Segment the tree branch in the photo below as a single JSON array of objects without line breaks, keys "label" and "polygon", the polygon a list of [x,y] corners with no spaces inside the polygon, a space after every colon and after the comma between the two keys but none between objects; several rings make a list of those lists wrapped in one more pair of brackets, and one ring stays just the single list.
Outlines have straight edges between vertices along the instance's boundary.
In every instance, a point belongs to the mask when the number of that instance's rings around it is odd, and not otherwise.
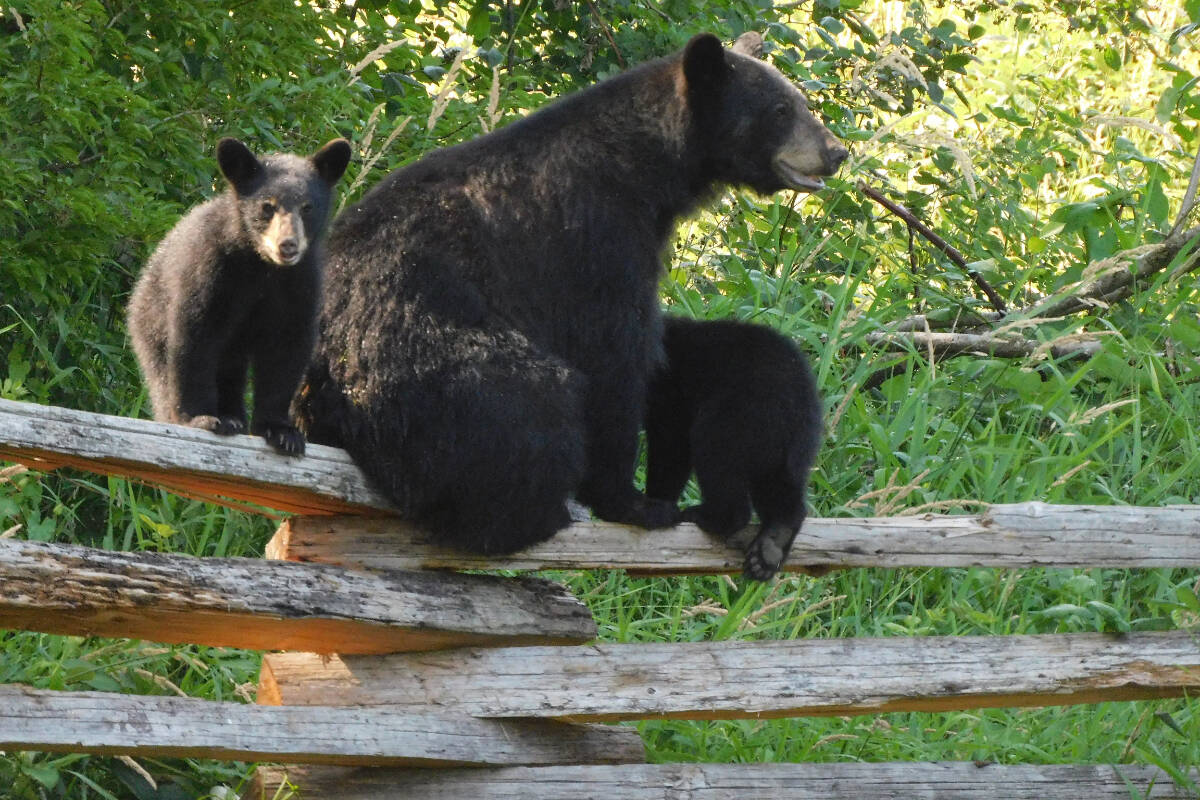
[{"label": "tree branch", "polygon": [[932,351],[936,356],[943,357],[968,353],[975,353],[1004,358],[1022,358],[1050,356],[1054,358],[1082,358],[1094,356],[1102,347],[1098,340],[1069,335],[1047,343],[1021,337],[985,334],[902,331],[901,332],[880,332],[868,334],[864,339],[868,344],[894,351],[908,352],[913,350]]},{"label": "tree branch", "polygon": [[[888,326],[891,331],[897,332],[948,329],[972,331],[987,328],[1005,318],[1050,319],[1107,306],[1126,298],[1132,293],[1133,284],[1167,268],[1182,251],[1200,236],[1200,226],[1169,236],[1161,243],[1132,249],[1091,265],[1086,273],[1091,275],[1090,279],[1073,285],[1051,297],[1041,299],[1031,307],[1015,310],[1006,316],[995,312],[979,312],[968,309],[951,308],[910,316]],[[1200,267],[1200,259],[1194,254],[1190,261],[1186,261],[1175,270],[1175,277]]]},{"label": "tree branch", "polygon": [[598,25],[599,25],[613,50],[616,59],[622,70],[627,69],[627,65],[616,42],[611,29],[608,24],[599,13],[593,0],[587,0],[590,11]]},{"label": "tree branch", "polygon": [[[1136,282],[1167,268],[1180,253],[1200,239],[1200,227],[1195,227],[1185,232],[1170,236],[1161,243],[1127,250],[1090,265],[1085,273],[1092,276],[1021,313],[1031,318],[1059,317],[1100,306],[1107,306],[1131,296]],[[1182,274],[1200,267],[1200,259],[1194,251],[1189,258],[1176,272]]]},{"label": "tree branch", "polygon": [[915,230],[966,272],[987,297],[994,309],[1001,314],[1007,313],[1006,304],[990,284],[976,271],[969,267],[967,262],[959,251],[940,237],[903,206],[892,201],[860,180],[857,184],[859,191],[905,221],[911,230]]}]

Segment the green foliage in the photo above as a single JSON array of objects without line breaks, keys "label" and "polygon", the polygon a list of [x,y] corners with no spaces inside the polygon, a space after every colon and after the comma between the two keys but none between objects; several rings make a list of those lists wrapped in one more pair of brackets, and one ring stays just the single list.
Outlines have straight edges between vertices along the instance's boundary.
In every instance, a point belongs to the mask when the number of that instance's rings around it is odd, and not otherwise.
[{"label": "green foliage", "polygon": [[[388,171],[431,150],[474,137],[567,92],[680,46],[694,33],[763,31],[771,61],[810,93],[811,104],[854,151],[851,161],[820,195],[724,196],[679,230],[662,293],[679,314],[759,320],[794,337],[812,357],[829,411],[829,431],[813,481],[812,510],[818,515],[970,510],[980,502],[1200,503],[1200,322],[1196,281],[1167,271],[1138,284],[1130,300],[1095,313],[1019,329],[1042,342],[1083,332],[1102,336],[1103,352],[1086,363],[962,358],[930,364],[923,353],[883,353],[865,344],[865,335],[916,312],[941,320],[988,308],[957,267],[853,190],[857,179],[879,186],[939,232],[1016,307],[1076,284],[1096,261],[1161,238],[1174,222],[1198,143],[1200,1],[1151,7],[1126,0],[929,2],[706,0],[360,0],[355,5],[165,0],[21,0],[0,7],[0,397],[145,416],[144,398],[123,328],[128,291],[151,248],[187,208],[221,188],[212,153],[218,137],[237,134],[257,149],[311,151],[334,136],[348,136],[358,149],[342,191],[352,201]],[[956,570],[855,570],[819,578],[787,577],[770,586],[712,578],[634,579],[615,572],[560,576],[592,606],[607,641],[1159,630],[1200,624],[1199,576],[1185,570]],[[1193,699],[1077,708],[722,723],[649,722],[639,725],[654,760],[860,760],[1131,761],[1158,764],[1173,774],[1200,761],[1200,719]],[[46,475],[0,471],[0,533],[117,548],[223,555],[257,555],[270,532],[271,522],[122,481],[69,472]],[[0,680],[48,687],[238,699],[255,680],[259,659],[246,652],[0,632]],[[239,784],[249,767],[201,761],[143,761],[158,789],[124,763],[98,757],[10,754],[0,759],[0,784],[13,799],[216,797]],[[865,389],[885,366],[892,377]]]}]

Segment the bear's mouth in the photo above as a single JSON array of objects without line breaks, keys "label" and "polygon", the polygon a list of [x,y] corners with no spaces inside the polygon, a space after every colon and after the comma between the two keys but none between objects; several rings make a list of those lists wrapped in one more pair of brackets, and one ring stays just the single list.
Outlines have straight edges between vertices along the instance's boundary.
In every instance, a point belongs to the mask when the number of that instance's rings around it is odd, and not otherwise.
[{"label": "bear's mouth", "polygon": [[795,168],[782,159],[777,159],[774,163],[777,172],[790,188],[800,191],[811,192],[819,191],[825,187],[825,183],[821,177],[804,173],[800,170]]}]

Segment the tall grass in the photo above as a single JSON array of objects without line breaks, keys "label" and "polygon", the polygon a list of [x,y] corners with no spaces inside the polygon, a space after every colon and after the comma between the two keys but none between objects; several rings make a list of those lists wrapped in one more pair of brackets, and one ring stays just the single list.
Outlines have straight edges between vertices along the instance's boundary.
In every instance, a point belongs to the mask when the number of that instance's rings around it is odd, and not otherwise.
[{"label": "tall grass", "polygon": [[[1087,97],[1092,113],[1143,116],[1170,77],[1140,62],[1099,82],[1080,34],[1056,48],[1031,47],[1033,32],[999,29],[977,78],[962,85],[973,106],[955,118],[927,108],[905,119],[870,119],[839,132],[858,143],[858,171],[816,198],[784,196],[768,202],[732,193],[680,230],[662,297],[672,313],[756,320],[791,335],[811,356],[827,409],[828,431],[811,484],[812,514],[822,516],[968,510],[980,503],[1028,502],[1159,505],[1200,502],[1200,441],[1195,430],[1200,397],[1197,281],[1156,277],[1125,303],[1089,320],[1056,321],[1027,334],[1044,339],[1083,329],[1102,335],[1103,352],[1087,362],[1013,361],[969,356],[931,363],[923,353],[887,354],[865,344],[865,334],[916,311],[980,304],[953,270],[853,194],[854,177],[886,181],[1018,303],[1073,281],[1109,240],[1089,236],[1104,219],[1104,199],[1124,192],[1104,230],[1122,247],[1153,238],[1160,196],[1177,200],[1186,181],[1187,157],[1170,138],[1137,126],[1081,128],[1076,98]],[[633,578],[619,572],[557,573],[594,611],[602,640],[623,642],[1041,633],[1193,628],[1200,624],[1200,574],[1190,570],[1000,569],[843,570],[820,578],[789,576],[767,585],[726,578]],[[1190,699],[1070,707],[718,722],[654,721],[637,724],[654,761],[795,761],[976,760],[1009,763],[1113,762],[1158,764],[1187,784],[1180,770],[1200,763],[1200,705]],[[50,475],[12,472],[0,477],[0,532],[124,550],[158,550],[206,556],[259,555],[274,522],[117,479],[64,471]],[[41,319],[0,305],[0,396],[143,416],[145,402],[114,306],[99,277]],[[0,632],[0,680],[49,688],[169,694],[235,701],[252,699],[260,656],[237,650]],[[128,762],[88,756],[10,753],[0,758],[0,798],[219,798],[249,775],[252,765],[195,760],[141,760],[159,784],[155,791]],[[467,110],[455,99],[454,119],[495,118],[493,105]],[[878,388],[865,388],[880,367],[901,364]],[[879,3],[877,28],[902,8]],[[1061,43],[1066,31],[1041,34]]]}]

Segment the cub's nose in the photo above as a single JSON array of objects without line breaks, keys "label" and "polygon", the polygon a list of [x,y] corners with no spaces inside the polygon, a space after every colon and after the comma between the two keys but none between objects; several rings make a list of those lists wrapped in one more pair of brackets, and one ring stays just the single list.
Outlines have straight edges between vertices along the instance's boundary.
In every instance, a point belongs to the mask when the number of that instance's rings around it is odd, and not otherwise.
[{"label": "cub's nose", "polygon": [[842,164],[849,156],[849,151],[844,145],[837,143],[828,148],[826,152],[826,160],[830,175],[836,173]]},{"label": "cub's nose", "polygon": [[286,260],[291,260],[297,257],[300,253],[299,242],[294,238],[286,238],[278,243],[278,249],[281,257]]}]

